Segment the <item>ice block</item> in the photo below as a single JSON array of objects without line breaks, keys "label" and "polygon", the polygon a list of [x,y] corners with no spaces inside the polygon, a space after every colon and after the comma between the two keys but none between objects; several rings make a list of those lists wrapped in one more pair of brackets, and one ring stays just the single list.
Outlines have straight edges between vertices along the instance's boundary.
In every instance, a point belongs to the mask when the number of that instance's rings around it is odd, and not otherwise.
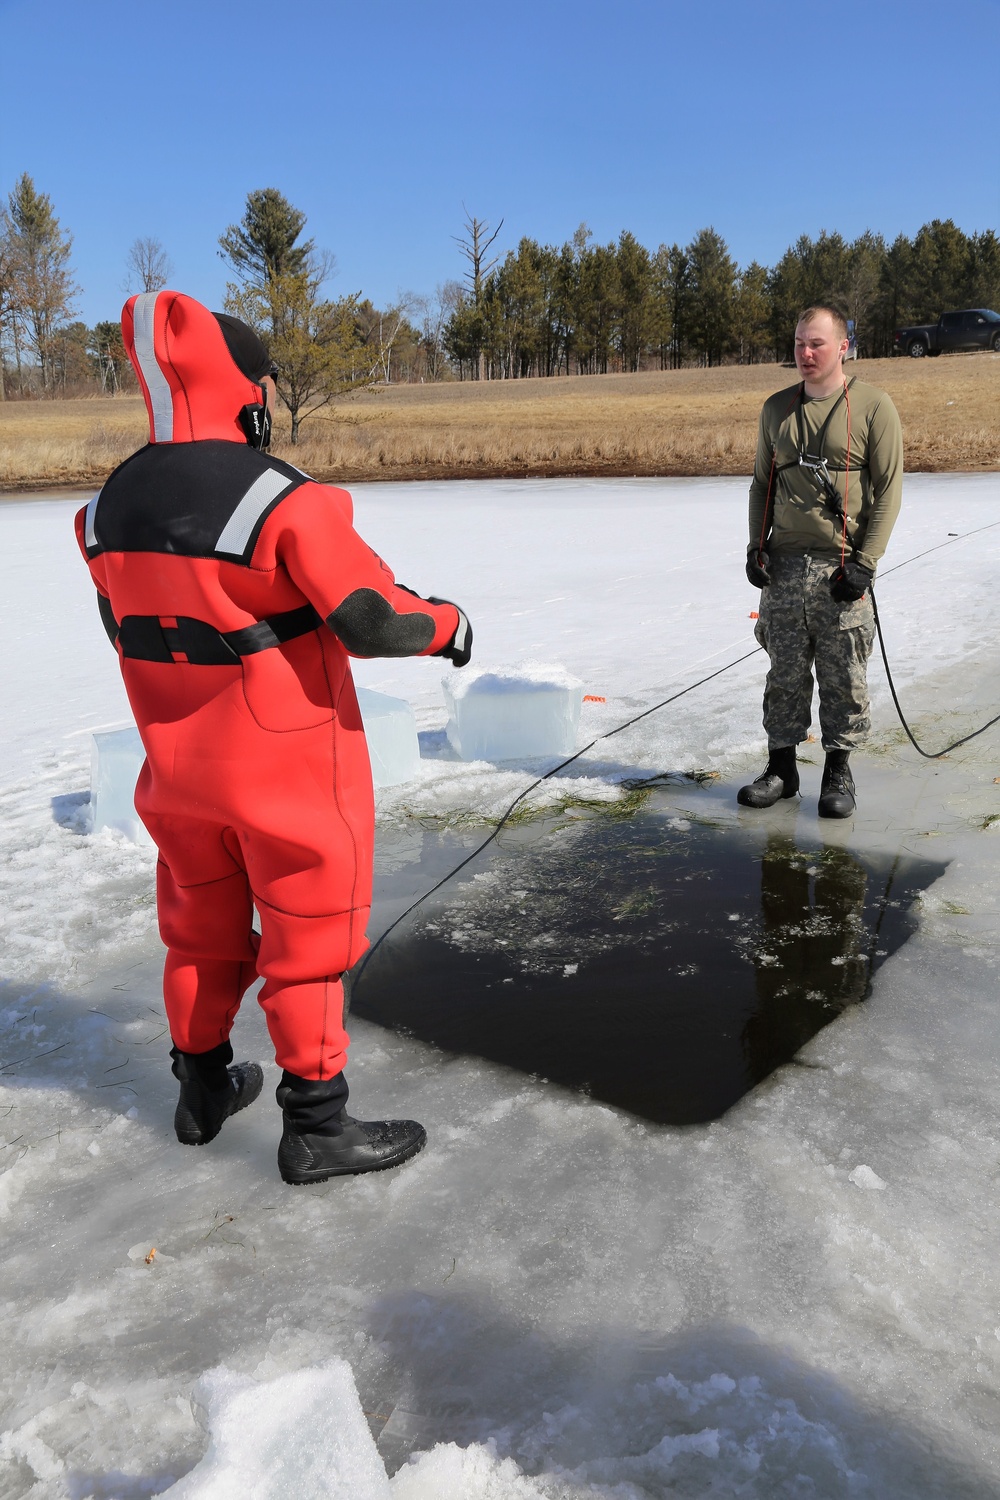
[{"label": "ice block", "polygon": [[415,717],[409,703],[401,699],[359,687],[357,694],[368,746],[374,786],[379,787],[393,786],[411,780],[419,771],[420,757]]},{"label": "ice block", "polygon": [[[96,733],[92,735],[91,785],[92,831],[108,828],[117,829],[138,845],[152,842],[134,807],[134,790],[144,759],[144,751],[137,729],[131,727],[115,731]],[[411,707],[406,701],[359,687],[357,692],[369,750],[374,785],[378,787],[397,785],[413,778],[419,769],[420,756],[415,719]]]},{"label": "ice block", "polygon": [[576,745],[584,684],[559,665],[528,662],[508,667],[467,668],[447,674],[442,683],[448,715],[447,737],[462,760],[502,760],[571,754]]},{"label": "ice block", "polygon": [[97,832],[104,828],[115,829],[123,833],[135,844],[149,845],[152,841],[134,808],[134,790],[145,754],[137,729],[132,727],[114,731],[92,734],[91,783],[92,832]]}]

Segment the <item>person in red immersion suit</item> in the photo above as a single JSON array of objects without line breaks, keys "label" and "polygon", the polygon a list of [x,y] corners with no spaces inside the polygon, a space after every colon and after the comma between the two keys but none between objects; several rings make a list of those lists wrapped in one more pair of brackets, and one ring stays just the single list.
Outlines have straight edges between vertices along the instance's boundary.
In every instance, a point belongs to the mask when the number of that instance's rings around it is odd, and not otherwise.
[{"label": "person in red immersion suit", "polygon": [[372,882],[374,806],[367,746],[347,657],[442,655],[460,667],[470,659],[471,631],[465,614],[449,601],[421,598],[403,586],[353,529],[351,497],[266,454],[276,375],[263,344],[248,326],[165,289],[131,298],[122,313],[123,338],[149,409],[150,442],[118,467],[75,522],[146,752],[134,801],[158,848],[157,901],[161,936],[165,944],[164,996],[180,1093],[174,1125],[181,1142],[201,1145],[260,1093],[263,1077],[257,1063],[234,1064],[229,1036],[245,990],[261,976],[260,998],[282,1076],[276,1093],[285,1122],[277,1161],[285,1181],[299,1183],[392,1166],[419,1151],[426,1133],[413,1121],[358,1122],[347,1115],[345,974],[365,951]]}]

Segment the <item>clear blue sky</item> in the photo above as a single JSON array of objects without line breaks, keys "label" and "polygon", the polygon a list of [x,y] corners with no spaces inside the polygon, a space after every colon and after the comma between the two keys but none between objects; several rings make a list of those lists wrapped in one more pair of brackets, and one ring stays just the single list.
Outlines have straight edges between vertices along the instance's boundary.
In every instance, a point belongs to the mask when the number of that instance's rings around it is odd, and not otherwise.
[{"label": "clear blue sky", "polygon": [[27,170],[74,236],[74,266],[87,322],[118,315],[127,248],[138,235],[159,238],[173,260],[172,284],[218,307],[226,277],[215,243],[255,187],[275,186],[308,215],[307,233],[338,258],[335,294],[358,290],[384,306],[403,288],[425,294],[464,269],[451,235],[460,233],[464,208],[504,228],[496,248],[514,247],[521,234],[561,244],[582,220],[605,242],[627,227],[647,246],[688,239],[709,223],[725,237],[736,260],[773,263],[800,233],[913,232],[930,217],[951,217],[968,232],[1000,225],[999,86],[1000,0],[867,0],[810,6],[782,0],[514,0],[486,6],[467,0],[305,0],[282,7],[218,0],[0,0],[0,193]]}]

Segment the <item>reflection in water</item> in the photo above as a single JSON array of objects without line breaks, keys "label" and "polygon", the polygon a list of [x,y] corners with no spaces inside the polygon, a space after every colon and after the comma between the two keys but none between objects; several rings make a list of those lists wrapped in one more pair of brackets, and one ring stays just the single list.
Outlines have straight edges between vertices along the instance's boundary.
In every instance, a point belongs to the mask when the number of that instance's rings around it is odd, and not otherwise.
[{"label": "reflection in water", "polygon": [[[800,852],[789,839],[771,834],[760,861],[760,937],[753,951],[757,1005],[742,1034],[751,1074],[760,1079],[800,1048],[820,1027],[848,1005],[863,1000],[868,993],[875,952],[866,930],[864,910],[870,872],[844,847]],[[884,913],[886,895],[880,904],[879,917]]]},{"label": "reflection in water", "polygon": [[[418,909],[374,956],[354,988],[354,1013],[455,1052],[476,1055],[567,1086],[655,1121],[686,1124],[716,1118],[841,1011],[865,996],[873,968],[910,936],[912,898],[943,871],[931,862],[855,855],[839,848],[806,850],[757,828],[704,826],[661,806],[621,822],[606,818],[553,821],[513,832]],[[465,852],[453,835],[425,834],[420,860],[382,876],[382,897],[405,905]]]}]

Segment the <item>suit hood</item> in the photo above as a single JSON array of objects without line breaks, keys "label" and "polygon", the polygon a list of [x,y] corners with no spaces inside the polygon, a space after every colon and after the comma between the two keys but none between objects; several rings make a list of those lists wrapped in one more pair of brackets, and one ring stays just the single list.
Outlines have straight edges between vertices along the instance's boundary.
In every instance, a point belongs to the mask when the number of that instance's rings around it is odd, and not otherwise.
[{"label": "suit hood", "polygon": [[246,445],[246,439],[238,417],[243,406],[262,402],[262,389],[240,371],[229,352],[223,332],[213,313],[191,297],[175,291],[163,290],[130,297],[122,312],[123,344],[139,379],[150,421],[150,442],[156,444],[222,439]]}]

